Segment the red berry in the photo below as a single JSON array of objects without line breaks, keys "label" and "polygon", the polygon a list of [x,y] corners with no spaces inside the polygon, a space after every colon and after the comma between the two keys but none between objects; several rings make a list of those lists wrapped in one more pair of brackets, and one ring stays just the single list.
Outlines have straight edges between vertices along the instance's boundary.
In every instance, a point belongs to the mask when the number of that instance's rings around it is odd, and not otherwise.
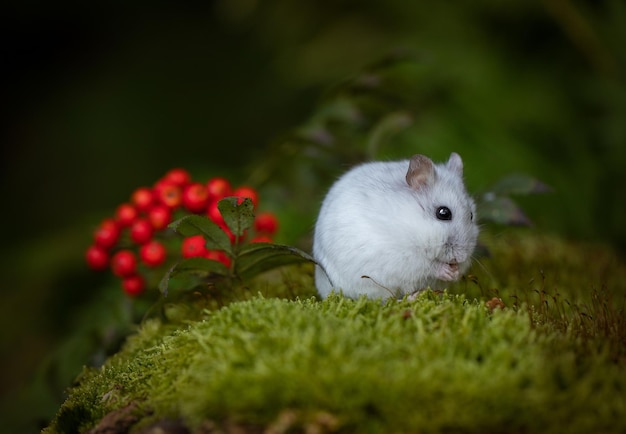
[{"label": "red berry", "polygon": [[153,191],[149,188],[145,187],[140,187],[134,191],[131,197],[131,201],[135,206],[137,210],[142,211],[147,211],[153,203],[154,199],[154,195]]},{"label": "red berry", "polygon": [[175,168],[168,171],[163,178],[165,180],[173,184],[181,187],[191,182],[191,177],[189,173],[185,169],[179,168]]},{"label": "red berry", "polygon": [[243,198],[250,198],[255,208],[257,207],[258,203],[258,195],[256,191],[252,188],[247,186],[241,186],[233,191],[232,195],[240,198],[238,201],[239,205],[242,201],[243,203]]},{"label": "red berry", "polygon": [[192,183],[184,187],[182,198],[182,202],[186,209],[193,213],[198,213],[203,212],[206,210],[209,200],[208,192],[205,186],[200,183]]},{"label": "red berry", "polygon": [[94,238],[95,244],[105,249],[109,249],[115,245],[119,239],[120,233],[119,227],[115,221],[111,219],[105,219],[97,228],[94,233]]},{"label": "red berry", "polygon": [[125,227],[130,226],[136,220],[138,216],[138,212],[136,208],[130,204],[126,203],[122,203],[124,204],[119,205],[116,211],[116,219],[120,226]]},{"label": "red berry", "polygon": [[147,217],[155,231],[165,229],[172,219],[172,213],[170,209],[166,206],[161,204],[157,204],[152,206],[147,212]]},{"label": "red berry", "polygon": [[157,241],[153,240],[141,246],[139,254],[141,259],[143,263],[150,267],[156,267],[160,265],[165,261],[166,257],[166,249],[163,244]]},{"label": "red berry", "polygon": [[116,252],[111,259],[111,267],[113,274],[119,277],[126,277],[135,274],[137,266],[137,262],[135,254],[129,250],[121,250]]},{"label": "red berry", "polygon": [[223,264],[228,268],[230,268],[231,264],[231,260],[226,253],[220,250],[210,250],[205,254],[205,258],[217,261],[222,263]]},{"label": "red berry", "polygon": [[250,242],[253,243],[262,243],[260,242],[267,243],[271,243],[273,242],[271,238],[265,235],[261,235],[253,238]]},{"label": "red berry", "polygon": [[210,203],[207,211],[207,215],[212,221],[221,226],[225,226],[225,222],[222,215],[221,214],[218,207],[218,202],[215,201]]},{"label": "red berry", "polygon": [[210,179],[207,183],[207,190],[211,201],[218,201],[223,198],[231,195],[231,186],[229,182],[224,178],[217,177]]},{"label": "red berry", "polygon": [[268,212],[258,213],[255,219],[254,224],[255,230],[260,233],[271,235],[275,234],[278,228],[278,220],[276,216],[272,213]]},{"label": "red berry", "polygon": [[137,219],[132,225],[130,229],[130,237],[132,241],[138,244],[143,244],[148,242],[152,237],[153,233],[153,229],[151,223],[146,219]]},{"label": "red berry", "polygon": [[182,201],[182,192],[181,187],[172,183],[165,181],[159,181],[155,186],[155,194],[160,203],[161,203],[172,209],[176,208],[181,205]]},{"label": "red berry", "polygon": [[91,269],[100,271],[104,270],[108,267],[109,263],[109,256],[106,250],[96,245],[91,245],[87,250],[85,255],[86,259],[88,265]]},{"label": "red berry", "polygon": [[206,243],[204,238],[201,234],[185,238],[182,243],[181,253],[184,258],[199,257],[205,256],[207,252]]},{"label": "red berry", "polygon": [[141,294],[145,289],[145,280],[139,275],[132,275],[125,277],[122,281],[122,287],[125,293],[131,297],[135,297]]}]

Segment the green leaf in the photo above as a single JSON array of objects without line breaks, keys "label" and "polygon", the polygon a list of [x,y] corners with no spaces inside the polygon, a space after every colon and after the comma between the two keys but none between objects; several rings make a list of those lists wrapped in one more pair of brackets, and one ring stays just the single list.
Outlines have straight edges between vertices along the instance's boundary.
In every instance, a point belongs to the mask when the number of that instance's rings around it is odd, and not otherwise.
[{"label": "green leaf", "polygon": [[194,277],[205,278],[211,275],[228,276],[229,272],[228,268],[220,262],[200,257],[195,257],[182,260],[170,268],[161,280],[159,284],[159,289],[164,296],[167,296],[170,280],[176,277]]},{"label": "green leaf", "polygon": [[478,207],[478,213],[480,220],[487,221],[505,225],[526,226],[532,226],[531,222],[514,201],[507,197],[496,197],[492,195],[486,195],[483,201],[479,202]]},{"label": "green leaf", "polygon": [[501,179],[491,186],[487,191],[499,195],[519,194],[523,195],[534,194],[540,194],[553,191],[549,186],[530,176],[523,174],[512,174]]},{"label": "green leaf", "polygon": [[206,245],[208,249],[222,250],[232,257],[233,255],[232,245],[228,236],[216,223],[205,217],[198,215],[188,215],[170,224],[169,227],[178,233],[186,237],[197,235],[203,235],[206,240]]},{"label": "green leaf", "polygon": [[254,222],[254,207],[252,201],[248,198],[244,198],[240,205],[237,201],[241,198],[233,197],[228,197],[218,201],[218,208],[226,224],[233,234],[239,237],[243,236],[246,229],[250,228]]},{"label": "green leaf", "polygon": [[294,247],[282,245],[266,243],[253,243],[244,247],[237,259],[235,266],[235,273],[243,279],[251,278],[261,273],[277,267],[299,263],[315,263],[315,260],[308,254]]}]

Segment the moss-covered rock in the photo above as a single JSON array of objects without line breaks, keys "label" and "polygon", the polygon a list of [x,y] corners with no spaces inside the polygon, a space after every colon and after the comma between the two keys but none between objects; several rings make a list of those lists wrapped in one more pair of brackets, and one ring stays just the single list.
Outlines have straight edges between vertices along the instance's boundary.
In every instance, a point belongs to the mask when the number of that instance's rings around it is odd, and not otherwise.
[{"label": "moss-covered rock", "polygon": [[[492,257],[480,259],[483,267],[453,290],[458,294],[425,292],[413,300],[381,302],[367,299],[350,300],[338,295],[323,301],[310,297],[289,300],[258,295],[211,312],[203,319],[178,328],[155,320],[147,321],[125,347],[102,366],[85,370],[46,433],[140,431],[154,424],[168,424],[195,432],[301,432],[622,432],[626,431],[626,374],[623,300],[614,301],[623,290],[624,267],[617,258],[601,248],[575,245],[552,239],[513,235],[488,241]],[[486,304],[486,300],[498,296],[503,302]]]}]

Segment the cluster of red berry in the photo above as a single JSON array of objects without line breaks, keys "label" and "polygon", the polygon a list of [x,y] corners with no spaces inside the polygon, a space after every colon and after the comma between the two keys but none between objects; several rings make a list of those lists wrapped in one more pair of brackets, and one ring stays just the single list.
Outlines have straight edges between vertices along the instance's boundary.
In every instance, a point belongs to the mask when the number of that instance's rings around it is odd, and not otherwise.
[{"label": "cluster of red berry", "polygon": [[[239,242],[227,227],[217,205],[219,200],[231,196],[250,199],[256,210],[258,203],[258,194],[254,189],[244,186],[232,189],[230,183],[224,178],[212,178],[206,183],[194,182],[187,171],[180,168],[169,170],[152,188],[142,187],[135,190],[131,196],[130,202],[119,205],[113,217],[104,219],[94,232],[94,243],[86,250],[86,260],[89,267],[95,270],[105,270],[110,268],[113,274],[122,279],[122,286],[127,295],[136,296],[142,293],[146,287],[146,281],[141,271],[141,267],[154,268],[163,265],[171,254],[163,241],[168,226],[175,218],[190,214],[200,214],[205,215],[222,228],[229,236],[232,242]],[[183,258],[203,257],[221,262],[229,268],[232,262],[224,251],[206,249],[206,241],[201,234],[183,239],[178,252]],[[255,233],[249,242],[270,242],[278,227],[278,221],[275,215],[268,212],[256,214],[254,225]]]}]

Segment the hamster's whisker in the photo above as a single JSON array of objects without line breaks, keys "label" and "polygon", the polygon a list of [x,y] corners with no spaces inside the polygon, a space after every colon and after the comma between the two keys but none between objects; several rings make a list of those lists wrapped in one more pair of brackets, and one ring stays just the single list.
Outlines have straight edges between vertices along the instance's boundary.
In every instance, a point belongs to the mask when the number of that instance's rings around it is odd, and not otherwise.
[{"label": "hamster's whisker", "polygon": [[471,261],[477,263],[484,272],[492,279],[493,279],[493,275],[485,265],[481,262],[479,258],[473,255],[472,255],[470,259]]}]

